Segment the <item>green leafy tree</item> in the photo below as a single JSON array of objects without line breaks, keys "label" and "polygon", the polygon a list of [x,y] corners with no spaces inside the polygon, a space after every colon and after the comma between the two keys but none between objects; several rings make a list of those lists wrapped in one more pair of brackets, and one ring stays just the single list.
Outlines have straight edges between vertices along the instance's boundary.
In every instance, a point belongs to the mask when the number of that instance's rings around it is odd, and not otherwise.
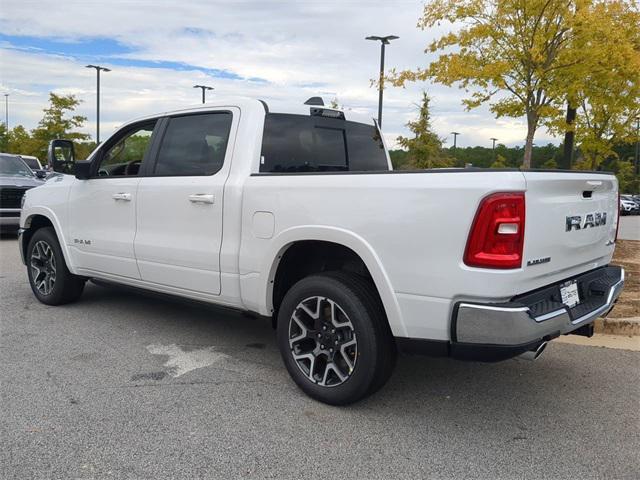
[{"label": "green leafy tree", "polygon": [[496,154],[496,159],[490,166],[490,168],[498,169],[502,168],[506,168],[508,167],[507,162],[505,157],[500,154]]},{"label": "green leafy tree", "polygon": [[543,169],[550,170],[559,168],[558,167],[557,161],[553,158],[551,158],[547,160],[541,165],[542,170]]},{"label": "green leafy tree", "polygon": [[408,152],[405,150],[398,149],[396,150],[390,150],[389,153],[390,157],[394,170],[400,170],[409,168],[409,161]]},{"label": "green leafy tree", "polygon": [[21,125],[16,125],[9,133],[9,152],[11,153],[38,156],[34,140],[29,132]]},{"label": "green leafy tree", "polygon": [[442,147],[442,139],[432,130],[430,116],[430,98],[424,91],[422,97],[422,102],[419,108],[419,115],[417,120],[408,122],[407,127],[415,135],[411,138],[400,136],[397,140],[399,145],[406,149],[408,159],[407,166],[420,169],[449,167],[453,165],[453,159],[446,154]]},{"label": "green leafy tree", "polygon": [[4,152],[9,152],[9,132],[7,132],[7,127],[4,123],[0,123],[0,149]]},{"label": "green leafy tree", "polygon": [[85,116],[73,115],[73,113],[81,101],[73,95],[58,95],[50,92],[49,101],[49,107],[43,110],[44,114],[38,125],[31,133],[32,138],[34,142],[34,154],[40,157],[46,156],[48,145],[51,140],[62,138],[73,140],[83,141],[88,139],[89,135],[76,131],[82,128],[87,120]]},{"label": "green leafy tree", "polygon": [[87,117],[72,114],[81,101],[72,95],[63,96],[50,93],[49,100],[49,106],[43,110],[44,114],[37,127],[29,132],[21,125],[17,125],[7,133],[4,124],[0,125],[0,144],[3,150],[10,153],[36,156],[42,161],[46,158],[48,145],[51,140],[61,138],[76,140],[76,155],[78,159],[84,159],[95,147],[95,143],[86,141],[90,136],[76,131],[83,127]]}]

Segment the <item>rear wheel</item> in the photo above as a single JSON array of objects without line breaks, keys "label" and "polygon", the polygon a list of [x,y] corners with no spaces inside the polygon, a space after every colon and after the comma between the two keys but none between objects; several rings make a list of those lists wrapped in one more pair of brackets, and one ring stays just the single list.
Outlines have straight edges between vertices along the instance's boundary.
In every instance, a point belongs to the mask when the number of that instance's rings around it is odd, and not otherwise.
[{"label": "rear wheel", "polygon": [[303,278],[286,293],[278,313],[278,343],[285,364],[292,378],[302,390],[310,396],[325,403],[337,405],[352,403],[374,392],[384,384],[390,375],[395,364],[396,351],[381,303],[376,294],[374,285],[365,278],[340,272],[331,272]]},{"label": "rear wheel", "polygon": [[26,254],[29,281],[32,290],[37,299],[41,302],[48,305],[59,305],[75,301],[82,293],[85,283],[85,279],[70,273],[66,265],[57,237],[53,228],[48,227],[38,229],[31,238],[28,245]]}]

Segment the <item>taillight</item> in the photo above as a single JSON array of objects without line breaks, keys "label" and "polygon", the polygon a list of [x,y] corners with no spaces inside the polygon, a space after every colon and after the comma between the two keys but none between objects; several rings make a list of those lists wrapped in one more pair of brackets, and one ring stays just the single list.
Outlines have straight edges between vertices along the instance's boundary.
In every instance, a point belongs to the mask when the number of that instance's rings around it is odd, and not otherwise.
[{"label": "taillight", "polygon": [[524,240],[525,214],[525,196],[524,192],[505,193],[492,194],[484,198],[480,204],[473,223],[467,243],[464,259],[466,265],[474,267],[502,269],[520,268],[522,264],[522,256]]}]

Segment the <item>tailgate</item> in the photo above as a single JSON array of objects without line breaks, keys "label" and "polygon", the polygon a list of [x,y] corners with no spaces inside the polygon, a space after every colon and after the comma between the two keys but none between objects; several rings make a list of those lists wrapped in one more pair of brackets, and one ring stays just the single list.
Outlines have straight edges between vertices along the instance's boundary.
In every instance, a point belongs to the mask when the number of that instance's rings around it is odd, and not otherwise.
[{"label": "tailgate", "polygon": [[567,277],[608,263],[613,253],[618,213],[618,190],[617,179],[612,174],[560,172],[542,172],[528,171],[523,173],[526,181],[526,212],[523,269],[533,277],[564,272]]}]

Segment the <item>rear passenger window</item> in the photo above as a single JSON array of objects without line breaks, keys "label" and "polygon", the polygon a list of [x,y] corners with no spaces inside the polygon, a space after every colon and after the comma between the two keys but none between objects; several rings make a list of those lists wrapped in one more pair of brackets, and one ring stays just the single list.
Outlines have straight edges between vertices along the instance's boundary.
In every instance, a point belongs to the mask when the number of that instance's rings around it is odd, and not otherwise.
[{"label": "rear passenger window", "polygon": [[170,118],[162,140],[154,172],[157,176],[201,176],[214,174],[222,168],[231,126],[232,116],[231,112],[218,112],[214,113],[191,115]]}]

